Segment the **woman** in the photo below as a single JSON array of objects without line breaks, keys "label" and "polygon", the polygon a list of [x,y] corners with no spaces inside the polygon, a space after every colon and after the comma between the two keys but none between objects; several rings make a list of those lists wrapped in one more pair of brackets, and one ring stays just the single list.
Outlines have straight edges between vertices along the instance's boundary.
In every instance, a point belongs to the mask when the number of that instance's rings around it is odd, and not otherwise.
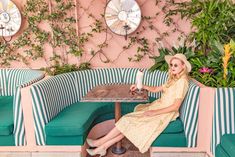
[{"label": "woman", "polygon": [[[187,92],[189,83],[188,78],[188,74],[191,70],[191,65],[183,54],[177,54],[173,56],[168,55],[164,57],[169,66],[168,75],[169,73],[168,81],[164,85],[157,87],[144,86],[142,87],[150,92],[159,92],[163,91],[162,97],[154,102],[147,104],[141,104],[136,106],[133,112],[125,115],[116,123],[114,128],[105,136],[99,139],[95,140],[87,139],[87,143],[92,147],[98,147],[94,149],[87,149],[88,153],[93,156],[99,154],[100,156],[104,156],[108,148],[125,137],[135,145],[139,150],[142,153],[146,152],[149,148],[154,140],[160,135],[170,122],[176,119],[179,115],[179,111],[178,111]],[[129,89],[133,91],[136,90],[136,85],[132,85]]]}]

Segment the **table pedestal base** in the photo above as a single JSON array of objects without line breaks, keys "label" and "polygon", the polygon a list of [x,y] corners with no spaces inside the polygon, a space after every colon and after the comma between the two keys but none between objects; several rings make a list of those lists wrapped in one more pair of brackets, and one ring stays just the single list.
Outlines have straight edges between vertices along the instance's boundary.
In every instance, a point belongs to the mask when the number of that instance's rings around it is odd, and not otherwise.
[{"label": "table pedestal base", "polygon": [[120,155],[125,153],[126,152],[126,148],[122,147],[118,148],[119,147],[115,146],[112,148],[112,153],[115,154],[116,154]]}]

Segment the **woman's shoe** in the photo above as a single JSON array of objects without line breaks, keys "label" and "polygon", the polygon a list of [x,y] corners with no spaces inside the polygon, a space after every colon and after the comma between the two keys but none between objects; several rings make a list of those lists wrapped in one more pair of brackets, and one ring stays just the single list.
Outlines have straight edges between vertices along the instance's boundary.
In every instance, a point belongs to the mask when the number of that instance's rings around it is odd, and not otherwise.
[{"label": "woman's shoe", "polygon": [[106,150],[104,149],[100,149],[99,151],[95,152],[94,149],[86,149],[87,153],[92,156],[99,155],[99,157],[101,157],[105,155],[106,155]]},{"label": "woman's shoe", "polygon": [[89,146],[92,147],[96,147],[94,144],[94,140],[87,138],[86,140]]}]

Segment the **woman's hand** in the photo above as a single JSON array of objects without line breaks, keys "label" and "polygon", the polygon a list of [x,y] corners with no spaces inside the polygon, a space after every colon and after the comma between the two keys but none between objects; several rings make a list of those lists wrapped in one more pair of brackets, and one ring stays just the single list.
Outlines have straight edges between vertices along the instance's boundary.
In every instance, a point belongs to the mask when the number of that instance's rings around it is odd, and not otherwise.
[{"label": "woman's hand", "polygon": [[130,89],[131,91],[135,91],[137,88],[138,87],[134,84],[132,85],[131,85]]},{"label": "woman's hand", "polygon": [[156,111],[154,110],[150,110],[146,111],[142,114],[145,116],[153,116],[157,115]]}]

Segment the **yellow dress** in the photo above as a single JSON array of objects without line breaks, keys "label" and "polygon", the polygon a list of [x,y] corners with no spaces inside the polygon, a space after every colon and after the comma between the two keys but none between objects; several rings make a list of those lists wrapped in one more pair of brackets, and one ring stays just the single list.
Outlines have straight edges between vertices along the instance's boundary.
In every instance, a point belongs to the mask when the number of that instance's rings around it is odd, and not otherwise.
[{"label": "yellow dress", "polygon": [[145,104],[140,104],[135,107],[134,112],[124,115],[115,125],[117,129],[137,147],[141,153],[143,153],[147,151],[151,145],[154,140],[160,135],[170,122],[174,120],[179,116],[179,112],[171,112],[154,116],[143,116],[144,111],[150,110],[154,110],[168,107],[174,103],[175,99],[183,99],[185,96],[187,92],[188,88],[188,82],[187,77],[183,76],[180,78],[172,82],[168,88],[165,83],[163,86],[163,93],[161,98],[151,103]]}]

